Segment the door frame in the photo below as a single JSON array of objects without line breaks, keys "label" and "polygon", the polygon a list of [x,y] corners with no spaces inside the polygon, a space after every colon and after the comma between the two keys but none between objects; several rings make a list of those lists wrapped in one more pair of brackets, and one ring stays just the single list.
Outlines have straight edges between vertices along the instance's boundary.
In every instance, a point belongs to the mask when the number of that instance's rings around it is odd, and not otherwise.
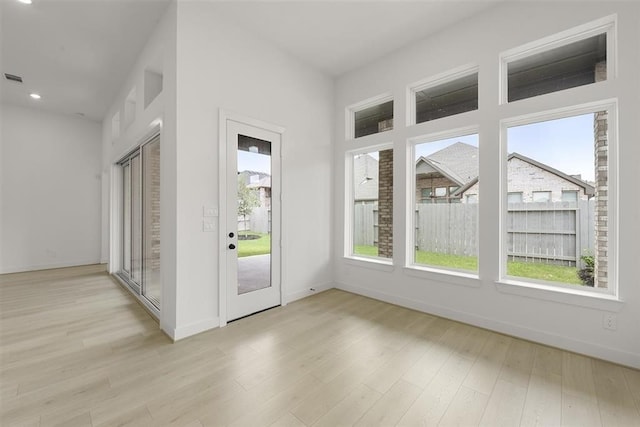
[{"label": "door frame", "polygon": [[[219,275],[218,279],[219,295],[219,317],[220,327],[226,326],[228,317],[227,306],[227,265],[226,261],[228,240],[226,234],[227,217],[226,200],[228,188],[227,175],[227,122],[232,121],[280,134],[280,146],[281,160],[283,151],[285,127],[259,120],[227,110],[219,109],[219,133],[218,137],[219,153],[219,165],[218,178],[219,182],[218,201],[218,267]],[[286,305],[284,271],[284,249],[282,244],[284,232],[282,225],[282,213],[280,219],[280,242],[272,242],[272,245],[279,244],[280,256],[280,301],[282,306]],[[281,188],[280,193],[280,201],[281,207],[284,199]],[[282,183],[282,160],[279,172]]]}]

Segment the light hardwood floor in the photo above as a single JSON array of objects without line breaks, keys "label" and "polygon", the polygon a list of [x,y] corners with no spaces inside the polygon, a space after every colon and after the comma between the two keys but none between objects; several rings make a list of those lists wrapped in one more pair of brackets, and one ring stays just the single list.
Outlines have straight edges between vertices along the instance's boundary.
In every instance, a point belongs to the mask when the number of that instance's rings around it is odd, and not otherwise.
[{"label": "light hardwood floor", "polygon": [[98,267],[79,268],[0,276],[1,344],[1,425],[133,426],[188,426],[231,425],[235,426],[446,425],[528,426],[587,425],[640,426],[640,371],[551,348],[340,291],[333,290],[229,324],[224,327],[173,344],[159,331],[157,323],[119,285]]}]

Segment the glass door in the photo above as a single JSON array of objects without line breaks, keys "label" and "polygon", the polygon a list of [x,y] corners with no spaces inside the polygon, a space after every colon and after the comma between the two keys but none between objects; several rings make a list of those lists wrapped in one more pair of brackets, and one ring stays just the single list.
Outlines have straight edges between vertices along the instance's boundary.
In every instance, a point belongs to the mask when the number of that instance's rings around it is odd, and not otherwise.
[{"label": "glass door", "polygon": [[131,166],[128,161],[123,167],[123,218],[122,216],[123,224],[122,269],[125,274],[130,275],[131,271]]},{"label": "glass door", "polygon": [[228,167],[227,182],[227,232],[228,321],[280,304],[280,202],[279,198],[280,182],[279,170],[280,160],[280,134],[232,121],[228,121],[227,162]]},{"label": "glass door", "polygon": [[143,174],[143,242],[143,295],[156,307],[160,307],[161,292],[160,269],[160,142],[159,137],[142,146]]},{"label": "glass door", "polygon": [[156,136],[131,153],[120,162],[123,186],[122,191],[122,246],[121,250],[122,256],[121,268],[118,274],[131,288],[136,294],[144,296],[144,302],[149,302],[153,308],[159,310],[161,299],[160,253],[160,139]]},{"label": "glass door", "polygon": [[131,265],[130,278],[134,283],[135,287],[139,290],[142,283],[142,212],[141,195],[142,191],[141,184],[141,175],[140,156],[136,155],[130,159],[131,169],[131,260]]}]

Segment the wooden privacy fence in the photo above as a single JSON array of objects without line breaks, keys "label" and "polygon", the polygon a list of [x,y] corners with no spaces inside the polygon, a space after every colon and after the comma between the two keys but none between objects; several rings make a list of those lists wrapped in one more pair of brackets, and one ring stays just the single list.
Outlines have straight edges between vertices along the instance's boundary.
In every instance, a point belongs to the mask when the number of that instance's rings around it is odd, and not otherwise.
[{"label": "wooden privacy fence", "polygon": [[580,264],[580,257],[585,254],[593,254],[595,239],[594,235],[595,231],[594,214],[595,200],[588,201],[543,203],[517,203],[509,204],[509,212],[506,225],[508,233],[507,238],[507,248],[509,259],[518,260],[550,262],[557,264],[574,266]]},{"label": "wooden privacy fence", "polygon": [[[594,245],[594,200],[589,201],[536,203],[517,203],[509,204],[506,222],[507,234],[507,253],[510,260],[538,261],[548,263],[575,266],[580,262],[580,257],[586,253],[593,253]],[[415,243],[418,250],[448,254],[470,256],[477,256],[478,242],[478,204],[455,203],[453,204],[418,204],[415,213],[416,234]],[[377,241],[377,207],[373,204],[356,204],[354,211],[354,244],[359,245],[375,245]]]},{"label": "wooden privacy fence", "polygon": [[238,216],[238,231],[252,231],[260,233],[269,233],[271,230],[271,209],[264,206],[260,206],[253,209],[250,215],[246,215],[246,219],[241,215]]},{"label": "wooden privacy fence", "polygon": [[477,204],[450,203],[442,204],[418,204],[415,212],[416,236],[415,243],[417,248],[422,251],[458,255],[477,256],[478,218]]},{"label": "wooden privacy fence", "polygon": [[373,246],[377,244],[378,238],[378,213],[377,204],[371,203],[355,203],[354,210],[354,244],[356,245]]}]

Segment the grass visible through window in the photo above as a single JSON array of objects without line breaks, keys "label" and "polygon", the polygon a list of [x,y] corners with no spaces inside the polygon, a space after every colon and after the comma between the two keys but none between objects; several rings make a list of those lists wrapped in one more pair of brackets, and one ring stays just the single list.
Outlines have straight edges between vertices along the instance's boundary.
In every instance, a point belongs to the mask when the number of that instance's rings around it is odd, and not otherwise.
[{"label": "grass visible through window", "polygon": [[[577,269],[573,267],[531,262],[508,261],[507,268],[507,274],[511,276],[564,283],[581,285],[582,284],[577,274]],[[416,263],[436,267],[442,267],[461,270],[477,271],[477,257],[444,254],[433,252],[416,251]],[[377,256],[377,248],[374,246],[354,246],[354,255],[371,256]]]},{"label": "grass visible through window", "polygon": [[[238,241],[238,257],[244,257],[258,255],[269,254],[271,250],[271,245],[270,234],[259,233],[250,231],[243,231],[238,233],[239,238]],[[242,236],[256,236],[257,238],[249,240],[249,239],[243,241]]]}]

